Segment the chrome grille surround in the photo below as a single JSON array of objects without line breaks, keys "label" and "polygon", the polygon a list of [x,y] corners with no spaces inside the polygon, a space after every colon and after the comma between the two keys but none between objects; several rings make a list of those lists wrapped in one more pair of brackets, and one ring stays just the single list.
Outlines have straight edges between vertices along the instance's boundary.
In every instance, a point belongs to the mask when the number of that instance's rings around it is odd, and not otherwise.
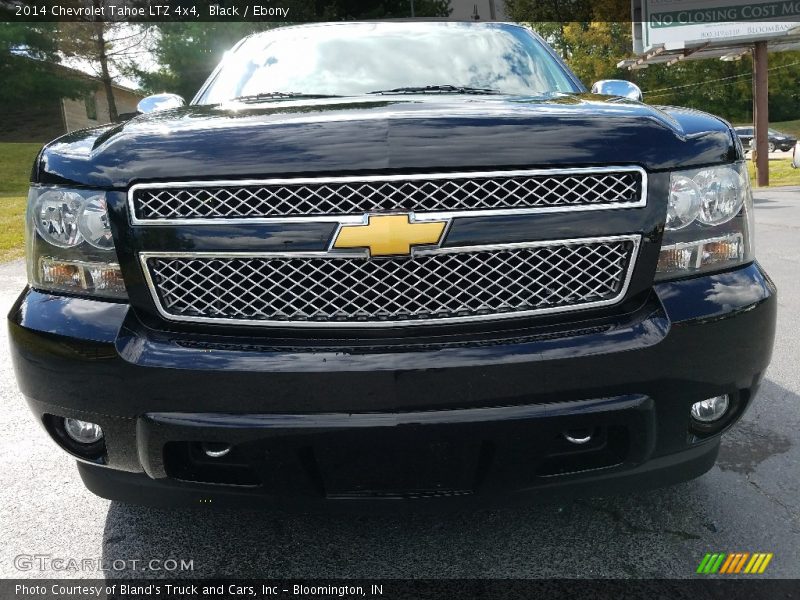
[{"label": "chrome grille surround", "polygon": [[224,253],[140,253],[140,260],[156,306],[165,319],[179,321],[301,327],[381,327],[438,324],[501,319],[606,306],[619,302],[626,294],[642,238],[638,234],[608,237],[449,248],[413,249],[411,257],[369,259],[365,252]]},{"label": "chrome grille surround", "polygon": [[647,188],[647,174],[643,169],[633,166],[603,167],[389,175],[142,183],[131,186],[127,195],[133,224],[212,224],[246,222],[329,221],[350,222],[366,213],[402,211],[420,214],[432,218],[645,207]]}]

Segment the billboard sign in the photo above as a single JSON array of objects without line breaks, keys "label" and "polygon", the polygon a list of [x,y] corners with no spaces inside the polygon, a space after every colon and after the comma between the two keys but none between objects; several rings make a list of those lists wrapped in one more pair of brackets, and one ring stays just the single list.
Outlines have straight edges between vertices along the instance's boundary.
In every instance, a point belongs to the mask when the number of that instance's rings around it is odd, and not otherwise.
[{"label": "billboard sign", "polygon": [[800,0],[641,0],[644,53],[659,46],[667,51],[702,46],[715,46],[766,40],[786,36],[787,32],[800,26]]}]

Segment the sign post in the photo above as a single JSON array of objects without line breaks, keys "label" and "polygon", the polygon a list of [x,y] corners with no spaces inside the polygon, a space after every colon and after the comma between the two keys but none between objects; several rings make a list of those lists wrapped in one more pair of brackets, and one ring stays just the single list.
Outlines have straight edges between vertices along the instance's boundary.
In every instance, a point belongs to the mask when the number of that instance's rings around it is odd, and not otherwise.
[{"label": "sign post", "polygon": [[768,114],[768,50],[766,41],[761,41],[754,44],[753,59],[753,67],[754,97],[753,102],[755,151],[755,157],[757,176],[757,182],[759,186],[769,186],[769,161],[768,138],[769,119]]},{"label": "sign post", "polygon": [[683,60],[714,59],[732,60],[752,51],[753,57],[753,97],[754,147],[758,186],[765,186],[769,184],[768,116],[768,52],[800,50],[800,0],[632,0],[633,30],[633,51],[639,58],[622,61],[618,66],[636,69],[662,63],[671,65]]}]

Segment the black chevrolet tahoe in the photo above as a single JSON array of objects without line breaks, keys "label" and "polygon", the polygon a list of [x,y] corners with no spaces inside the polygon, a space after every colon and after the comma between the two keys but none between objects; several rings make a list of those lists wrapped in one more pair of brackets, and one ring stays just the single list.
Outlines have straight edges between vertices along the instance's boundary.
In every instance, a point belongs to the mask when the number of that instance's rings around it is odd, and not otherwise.
[{"label": "black chevrolet tahoe", "polygon": [[642,104],[639,88],[625,81],[601,80],[590,93],[538,35],[511,23],[423,22],[319,24],[280,28],[248,37],[231,50],[190,103],[167,93],[143,100],[138,115],[124,123],[72,132],[44,146],[33,167],[26,221],[28,284],[8,317],[15,374],[29,407],[58,446],[75,457],[85,486],[105,498],[162,505],[244,505],[282,508],[461,505],[487,500],[522,501],[646,488],[695,478],[713,467],[723,435],[749,407],[771,357],[776,317],[776,288],[754,259],[753,204],[742,146],[728,122],[696,110]]}]

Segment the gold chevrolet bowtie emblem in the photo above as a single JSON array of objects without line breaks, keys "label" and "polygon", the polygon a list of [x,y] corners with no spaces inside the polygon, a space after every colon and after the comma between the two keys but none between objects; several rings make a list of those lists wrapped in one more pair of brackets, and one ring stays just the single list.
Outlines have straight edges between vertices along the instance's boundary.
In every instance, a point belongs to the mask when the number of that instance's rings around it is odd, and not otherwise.
[{"label": "gold chevrolet bowtie emblem", "polygon": [[446,221],[412,222],[408,214],[402,215],[374,215],[368,217],[368,224],[362,225],[343,225],[340,229],[333,245],[335,249],[356,248],[368,248],[371,256],[385,256],[406,255],[410,254],[412,246],[421,245],[431,245],[439,243],[447,223]]}]

